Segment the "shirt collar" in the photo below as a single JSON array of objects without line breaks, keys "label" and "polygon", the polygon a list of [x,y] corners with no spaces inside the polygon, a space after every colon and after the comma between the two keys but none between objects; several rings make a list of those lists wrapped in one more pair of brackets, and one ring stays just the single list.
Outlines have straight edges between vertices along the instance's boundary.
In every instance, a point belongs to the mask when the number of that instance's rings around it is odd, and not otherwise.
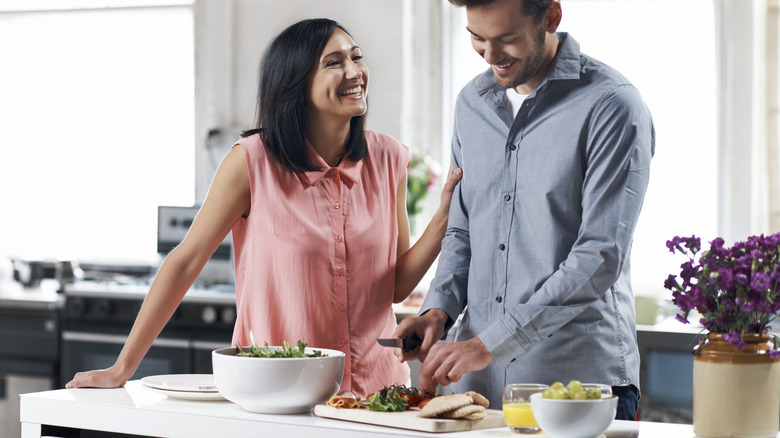
[{"label": "shirt collar", "polygon": [[351,185],[359,181],[363,165],[363,159],[356,162],[345,156],[338,165],[334,167],[329,166],[319,154],[307,140],[306,144],[309,157],[312,163],[321,170],[306,171],[302,173],[303,179],[311,185],[317,184],[320,179],[331,171],[338,172],[341,178]]},{"label": "shirt collar", "polygon": [[[546,75],[540,84],[529,97],[536,94],[536,90],[540,89],[550,81],[554,80],[569,79],[579,79],[581,67],[580,60],[580,46],[578,42],[566,32],[558,32],[557,35],[561,45]],[[498,84],[492,71],[491,67],[475,79],[473,84],[474,89],[479,95],[483,95],[492,89],[496,95],[503,97],[505,89]]]}]

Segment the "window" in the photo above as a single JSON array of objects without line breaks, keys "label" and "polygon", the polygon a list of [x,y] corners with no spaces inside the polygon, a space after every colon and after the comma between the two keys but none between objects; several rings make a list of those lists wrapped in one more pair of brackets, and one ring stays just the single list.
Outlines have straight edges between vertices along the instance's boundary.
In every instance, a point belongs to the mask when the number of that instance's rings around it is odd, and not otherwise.
[{"label": "window", "polygon": [[0,254],[17,257],[89,260],[151,260],[156,258],[157,205],[192,205],[194,198],[194,50],[192,1],[145,2],[145,6],[114,5],[115,1],[101,2],[100,8],[90,9],[89,2],[58,2],[25,1],[0,4],[0,104],[0,205]]},{"label": "window", "polygon": [[[631,260],[634,291],[640,293],[655,293],[662,290],[663,281],[669,273],[676,272],[681,261],[667,252],[665,241],[677,235],[695,234],[706,240],[716,237],[718,208],[717,155],[717,113],[715,13],[713,0],[570,0],[562,3],[563,19],[559,30],[570,33],[580,44],[583,52],[618,69],[638,88],[653,115],[656,131],[656,153],[652,163],[650,184],[635,234]],[[466,82],[487,67],[483,59],[472,50],[466,28],[465,9],[459,8],[452,15],[453,67],[451,92],[454,97]],[[695,198],[688,197],[695,187]],[[444,155],[449,156],[448,143]],[[451,107],[448,114],[451,123]]]}]

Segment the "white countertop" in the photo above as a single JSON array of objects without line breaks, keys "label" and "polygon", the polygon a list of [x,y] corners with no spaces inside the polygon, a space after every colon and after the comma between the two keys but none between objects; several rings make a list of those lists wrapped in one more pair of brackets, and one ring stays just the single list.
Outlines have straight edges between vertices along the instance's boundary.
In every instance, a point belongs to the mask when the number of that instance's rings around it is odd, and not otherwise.
[{"label": "white countertop", "polygon": [[15,282],[6,282],[0,283],[0,308],[16,309],[54,310],[62,307],[64,300],[63,294],[56,293],[59,283],[51,281],[44,281],[39,286],[30,288],[24,287],[19,283]]},{"label": "white countertop", "polygon": [[[134,299],[143,299],[149,291],[150,285],[145,284],[90,281],[81,281],[66,285],[66,293],[70,296],[79,296],[95,298]],[[186,292],[183,300],[189,302],[198,302],[226,304],[235,304],[235,293],[233,289],[225,290],[221,290],[207,289],[202,287],[194,286]]]},{"label": "white countertop", "polygon": [[[174,400],[144,387],[139,381],[131,381],[122,389],[64,389],[25,394],[21,395],[22,438],[39,438],[44,425],[152,436],[185,437],[245,436],[249,431],[251,435],[296,437],[305,435],[323,437],[363,437],[367,436],[388,437],[410,436],[427,437],[436,436],[485,438],[518,437],[506,427],[473,431],[435,434],[320,418],[310,414],[288,415],[268,415],[245,412],[239,406],[227,401],[214,402]],[[632,438],[641,437],[690,438],[694,436],[691,425],[620,421],[615,420],[604,434],[605,438]]]}]

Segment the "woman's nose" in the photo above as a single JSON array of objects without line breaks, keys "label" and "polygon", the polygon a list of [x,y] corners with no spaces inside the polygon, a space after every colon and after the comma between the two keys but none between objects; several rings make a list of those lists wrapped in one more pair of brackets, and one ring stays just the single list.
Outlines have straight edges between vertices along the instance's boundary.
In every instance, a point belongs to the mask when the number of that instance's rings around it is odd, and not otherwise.
[{"label": "woman's nose", "polygon": [[346,71],[346,77],[349,79],[358,78],[362,77],[363,73],[362,71],[356,63],[352,62],[348,62],[345,67]]}]

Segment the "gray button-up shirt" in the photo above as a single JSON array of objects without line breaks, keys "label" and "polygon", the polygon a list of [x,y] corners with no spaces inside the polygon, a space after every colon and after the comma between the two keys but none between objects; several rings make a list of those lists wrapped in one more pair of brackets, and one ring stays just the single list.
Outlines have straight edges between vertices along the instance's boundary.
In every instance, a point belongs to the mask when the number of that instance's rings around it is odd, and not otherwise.
[{"label": "gray button-up shirt", "polygon": [[503,385],[521,382],[549,383],[574,379],[612,385],[639,384],[639,357],[636,339],[634,303],[629,274],[629,258],[633,234],[648,182],[650,161],[654,151],[654,129],[649,111],[634,86],[615,70],[581,53],[577,42],[565,33],[557,34],[563,43],[544,80],[525,100],[514,119],[504,104],[505,89],[497,84],[491,69],[473,79],[460,93],[456,103],[452,152],[455,165],[463,169],[463,178],[456,189],[451,206],[448,231],[443,242],[438,269],[420,313],[436,307],[445,311],[453,321],[466,310],[455,339],[464,341],[477,335],[496,358],[485,370],[467,374],[451,388],[457,392],[475,390],[488,396],[492,407],[500,408]]}]

